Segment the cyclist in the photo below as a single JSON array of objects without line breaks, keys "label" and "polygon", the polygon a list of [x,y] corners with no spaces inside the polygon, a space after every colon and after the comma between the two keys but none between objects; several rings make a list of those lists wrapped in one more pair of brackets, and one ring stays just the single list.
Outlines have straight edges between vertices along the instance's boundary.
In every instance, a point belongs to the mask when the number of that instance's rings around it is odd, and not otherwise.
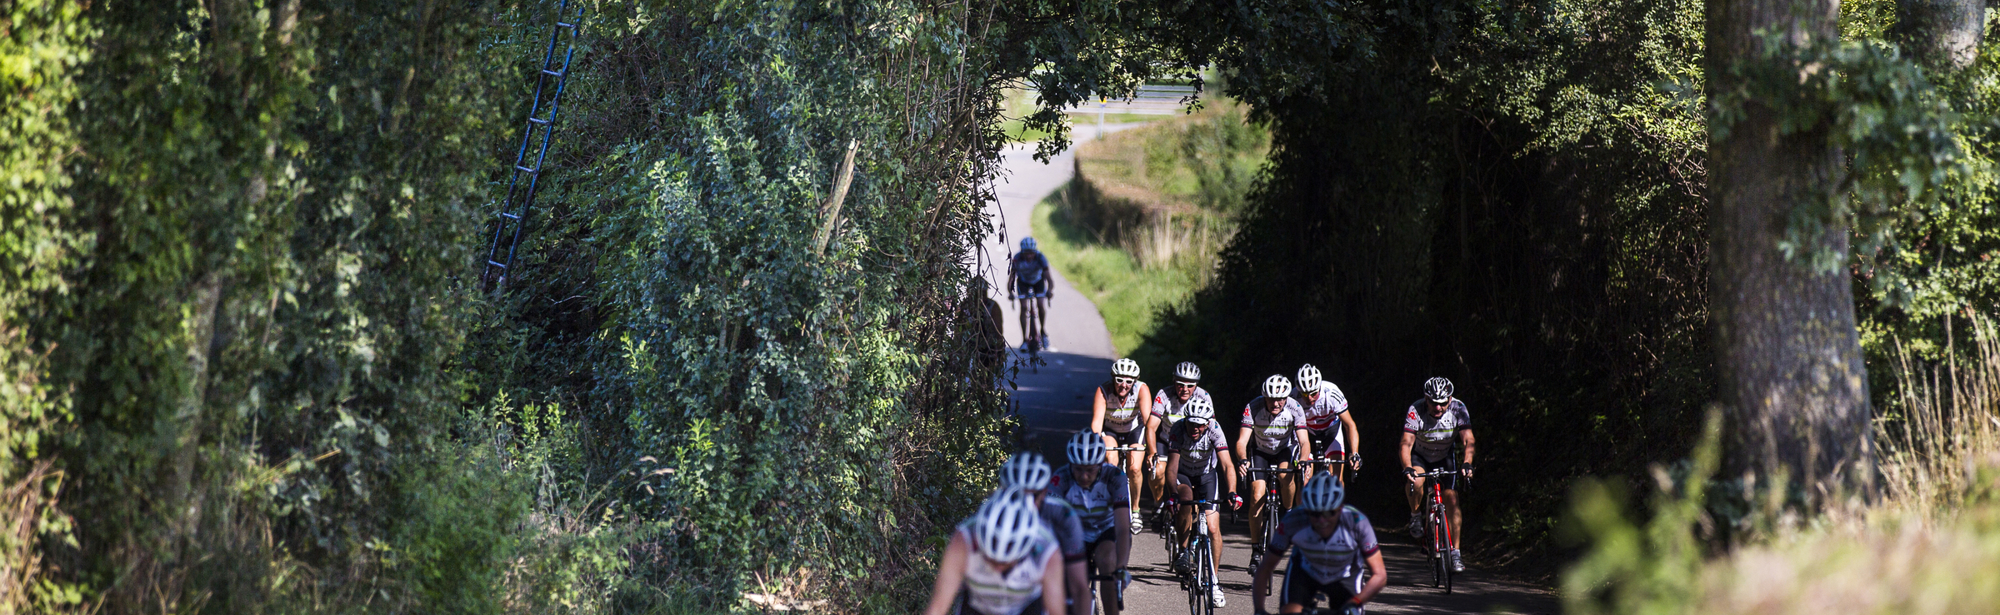
[{"label": "cyclist", "polygon": [[[1115,598],[1130,582],[1128,567],[1131,544],[1129,517],[1121,509],[1130,506],[1129,485],[1118,465],[1105,464],[1106,454],[1103,438],[1097,433],[1082,431],[1071,438],[1066,448],[1069,465],[1057,469],[1052,480],[1053,492],[1077,510],[1082,524],[1082,542],[1100,568],[1096,574],[1110,573],[1120,577],[1120,584],[1114,589],[1107,580],[1100,589],[1106,615],[1117,615],[1119,607]],[[1077,592],[1077,606],[1086,608],[1087,590]]]},{"label": "cyclist", "polygon": [[1163,445],[1170,427],[1184,417],[1186,405],[1197,398],[1208,401],[1212,407],[1213,401],[1210,393],[1198,386],[1201,375],[1199,367],[1191,362],[1182,362],[1175,366],[1174,383],[1154,396],[1150,413],[1147,417],[1146,434],[1146,450],[1148,462],[1147,491],[1154,495],[1155,501],[1163,501],[1167,496],[1165,490],[1168,486],[1165,470],[1165,460],[1167,453]]},{"label": "cyclist", "polygon": [[[1459,548],[1462,520],[1456,489],[1459,477],[1472,480],[1475,442],[1466,405],[1454,397],[1453,383],[1442,377],[1433,377],[1424,384],[1425,397],[1412,404],[1408,409],[1401,444],[1401,459],[1407,475],[1423,472],[1428,468],[1442,467],[1447,470],[1457,470],[1460,474],[1437,477],[1450,523],[1451,535],[1446,537],[1451,546],[1450,559],[1454,571],[1464,571]],[[1409,531],[1413,537],[1422,535],[1422,503],[1426,479],[1410,476],[1407,490],[1411,513]],[[1454,441],[1463,448],[1457,456],[1452,454]]]},{"label": "cyclist", "polygon": [[[1335,612],[1358,615],[1364,605],[1387,585],[1385,566],[1373,528],[1364,514],[1352,507],[1343,505],[1344,489],[1331,475],[1322,474],[1309,481],[1303,490],[1301,507],[1286,514],[1267,547],[1267,552],[1276,553],[1292,550],[1280,596],[1280,612],[1286,614],[1302,613],[1314,607],[1316,594],[1324,593],[1331,602],[1341,603],[1343,608]],[[1262,614],[1271,574],[1276,570],[1280,557],[1266,557],[1253,577],[1253,598],[1256,612]]]},{"label": "cyclist", "polygon": [[[999,489],[995,496],[1020,497],[1029,501],[1030,505],[1038,510],[1042,519],[1055,537],[1063,555],[1066,596],[1087,596],[1087,580],[1084,532],[1081,517],[1073,507],[1062,498],[1048,497],[1053,472],[1043,456],[1032,452],[1019,452],[1004,463],[1000,471]],[[1088,612],[1088,604],[1081,600],[1072,600],[1070,615],[1081,615]]]},{"label": "cyclist", "polygon": [[[1169,500],[1170,504],[1203,500],[1211,502],[1203,506],[1212,551],[1210,563],[1219,562],[1221,540],[1219,518],[1213,503],[1218,500],[1217,479],[1219,474],[1227,485],[1226,498],[1233,510],[1241,507],[1243,501],[1236,493],[1236,477],[1234,473],[1218,470],[1232,467],[1230,452],[1213,417],[1213,405],[1206,399],[1195,399],[1186,404],[1186,416],[1171,428],[1168,440],[1167,474],[1174,476],[1177,500]],[[1192,509],[1187,506],[1176,506],[1181,509],[1177,522],[1184,534],[1192,533]],[[1216,608],[1226,607],[1226,598],[1218,584],[1211,597],[1211,604]]]},{"label": "cyclist", "polygon": [[1018,316],[1023,334],[1023,350],[1048,347],[1046,324],[1048,302],[1053,298],[1051,267],[1046,257],[1036,249],[1036,241],[1031,237],[1024,237],[1020,243],[1020,250],[1010,258],[1009,275],[1009,287],[1014,293],[1009,297],[1020,301]]},{"label": "cyclist", "polygon": [[1347,458],[1349,469],[1358,470],[1361,464],[1361,457],[1358,451],[1358,429],[1348,408],[1348,403],[1341,390],[1331,382],[1323,380],[1320,371],[1311,364],[1305,364],[1297,371],[1297,400],[1303,409],[1310,445],[1309,452],[1328,459]]},{"label": "cyclist", "polygon": [[[1253,469],[1289,469],[1302,452],[1310,450],[1310,443],[1305,432],[1305,420],[1302,408],[1291,396],[1292,383],[1282,375],[1271,375],[1262,385],[1263,394],[1245,406],[1234,450],[1240,459],[1238,471],[1250,480],[1249,527],[1251,536],[1261,536],[1263,521],[1261,515],[1265,490],[1271,487],[1266,479],[1247,471]],[[1287,479],[1279,482],[1280,497],[1288,508],[1296,502],[1296,481]],[[1261,554],[1263,545],[1253,543],[1253,550]],[[1255,449],[1249,448],[1254,439]]]},{"label": "cyclist", "polygon": [[[1102,434],[1107,448],[1115,446],[1134,446],[1140,443],[1143,435],[1141,417],[1150,416],[1152,399],[1148,385],[1137,380],[1140,370],[1139,364],[1128,358],[1120,358],[1112,364],[1112,379],[1098,386],[1093,397],[1090,430]],[[1146,455],[1143,450],[1117,452],[1107,457],[1110,463],[1123,469],[1128,483],[1127,500],[1132,526],[1142,525],[1133,495],[1139,491],[1140,471]]]},{"label": "cyclist", "polygon": [[945,615],[952,611],[954,599],[963,589],[966,611],[983,615],[1056,615],[1064,612],[1065,592],[1059,545],[1038,514],[1023,498],[988,498],[978,512],[957,527],[945,551],[925,615]]}]

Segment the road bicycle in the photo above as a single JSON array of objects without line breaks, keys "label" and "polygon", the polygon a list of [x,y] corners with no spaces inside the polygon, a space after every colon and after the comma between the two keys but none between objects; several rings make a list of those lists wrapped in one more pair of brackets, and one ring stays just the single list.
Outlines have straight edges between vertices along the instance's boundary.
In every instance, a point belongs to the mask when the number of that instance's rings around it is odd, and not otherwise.
[{"label": "road bicycle", "polygon": [[1258,570],[1264,556],[1264,550],[1276,535],[1278,525],[1283,516],[1279,484],[1286,476],[1299,474],[1301,470],[1297,468],[1252,468],[1247,472],[1253,480],[1258,480],[1257,475],[1265,475],[1267,484],[1262,502],[1260,515],[1264,518],[1259,535],[1253,536],[1252,555],[1249,569]]},{"label": "road bicycle", "polygon": [[1180,576],[1182,585],[1189,597],[1190,615],[1212,615],[1214,608],[1210,598],[1217,586],[1215,566],[1208,528],[1207,516],[1202,507],[1215,504],[1209,500],[1194,500],[1180,504],[1193,507],[1193,528],[1184,553],[1185,567]]},{"label": "road bicycle", "polygon": [[1030,293],[1010,294],[1009,299],[1017,302],[1017,308],[1027,315],[1026,321],[1034,323],[1035,335],[1031,335],[1027,327],[1023,327],[1022,334],[1024,339],[1023,348],[1032,360],[1038,360],[1040,352],[1045,349],[1045,341],[1048,336],[1045,322],[1047,306],[1043,306],[1038,310],[1034,310],[1029,307],[1035,305],[1027,300],[1050,297],[1049,290]]},{"label": "road bicycle", "polygon": [[[1134,444],[1132,445],[1107,447],[1107,452],[1120,463],[1112,464],[1122,469],[1126,469],[1124,464],[1125,456],[1121,453],[1142,452],[1146,449],[1143,445]],[[1144,531],[1143,522],[1136,522],[1131,525],[1130,531],[1133,535],[1137,535]],[[1135,505],[1139,497],[1139,493],[1133,492],[1131,499]],[[1143,480],[1144,474],[1138,474]],[[1143,429],[1143,427],[1138,427],[1134,429]],[[1143,470],[1143,463],[1140,469]]]},{"label": "road bicycle", "polygon": [[1412,476],[1429,479],[1426,483],[1428,493],[1426,497],[1427,509],[1425,518],[1425,534],[1431,539],[1426,549],[1434,574],[1434,586],[1442,589],[1447,594],[1451,593],[1452,573],[1450,558],[1452,527],[1442,498],[1442,490],[1437,477],[1460,474],[1455,470],[1434,468],[1420,473],[1408,473]]}]

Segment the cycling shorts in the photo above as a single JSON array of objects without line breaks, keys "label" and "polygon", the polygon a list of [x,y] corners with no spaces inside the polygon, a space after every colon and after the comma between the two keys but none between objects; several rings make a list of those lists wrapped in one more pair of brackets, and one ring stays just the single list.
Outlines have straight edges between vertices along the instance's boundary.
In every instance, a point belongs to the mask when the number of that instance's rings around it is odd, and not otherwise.
[{"label": "cycling shorts", "polygon": [[[967,603],[967,593],[962,589],[957,596],[957,603],[952,612],[968,615],[988,615],[981,611],[970,607]],[[1021,611],[1013,615],[1048,615],[1039,596],[1027,604]]]},{"label": "cycling shorts", "polygon": [[1211,503],[1203,506],[1203,510],[1215,510],[1214,502],[1218,499],[1219,473],[1211,469],[1195,476],[1185,472],[1178,473],[1176,477],[1176,484],[1182,484],[1191,486],[1193,500],[1206,500]]},{"label": "cycling shorts", "polygon": [[1355,588],[1348,586],[1346,579],[1324,584],[1320,583],[1310,574],[1300,568],[1299,557],[1290,557],[1286,568],[1284,584],[1281,593],[1283,605],[1303,605],[1305,613],[1315,611],[1315,596],[1323,593],[1329,600],[1330,605],[1339,605],[1352,600],[1355,595]]},{"label": "cycling shorts", "polygon": [[1047,294],[1051,288],[1051,281],[1048,276],[1044,276],[1041,280],[1031,283],[1024,280],[1017,279],[1015,285],[1015,294],[1024,297],[1037,294]]},{"label": "cycling shorts", "polygon": [[1324,457],[1335,458],[1342,457],[1331,453],[1338,452],[1345,453],[1345,443],[1343,439],[1338,437],[1341,433],[1340,424],[1336,423],[1323,430],[1308,430],[1309,439],[1314,452]]},{"label": "cycling shorts", "polygon": [[1114,542],[1118,534],[1116,525],[1115,524],[1092,536],[1087,530],[1083,540],[1083,546],[1086,557],[1093,555],[1098,545],[1107,542]]},{"label": "cycling shorts", "polygon": [[[1294,444],[1282,448],[1274,453],[1266,454],[1252,446],[1249,457],[1249,468],[1254,469],[1269,469],[1276,468],[1284,464],[1291,464],[1295,468],[1297,457]],[[1251,480],[1268,480],[1268,478],[1260,475],[1251,475]]]},{"label": "cycling shorts", "polygon": [[[1458,456],[1450,454],[1446,454],[1446,459],[1439,461],[1426,459],[1412,451],[1412,464],[1427,470],[1440,467],[1446,470],[1455,471],[1459,469]],[[1456,491],[1458,484],[1459,475],[1452,474],[1429,479],[1438,481],[1441,488],[1447,491]]]},{"label": "cycling shorts", "polygon": [[[1118,432],[1114,430],[1107,430],[1104,434],[1112,438],[1117,446],[1130,446],[1142,444],[1143,427],[1136,426],[1128,432]],[[1124,451],[1119,451],[1119,453],[1127,453]]]}]

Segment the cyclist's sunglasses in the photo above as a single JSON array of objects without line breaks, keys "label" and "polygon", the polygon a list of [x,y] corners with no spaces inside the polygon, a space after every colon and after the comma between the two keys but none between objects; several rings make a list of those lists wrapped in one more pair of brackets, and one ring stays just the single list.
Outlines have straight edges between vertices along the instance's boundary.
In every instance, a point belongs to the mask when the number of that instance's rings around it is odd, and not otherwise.
[{"label": "cyclist's sunglasses", "polygon": [[1178,387],[1189,388],[1196,387],[1198,383],[1186,381],[1177,381],[1173,384]]},{"label": "cyclist's sunglasses", "polygon": [[1339,516],[1339,510],[1333,511],[1313,511],[1308,514],[1314,518],[1333,518]]},{"label": "cyclist's sunglasses", "polygon": [[1129,385],[1134,383],[1137,379],[1124,377],[1116,377],[1112,380],[1119,385]]}]

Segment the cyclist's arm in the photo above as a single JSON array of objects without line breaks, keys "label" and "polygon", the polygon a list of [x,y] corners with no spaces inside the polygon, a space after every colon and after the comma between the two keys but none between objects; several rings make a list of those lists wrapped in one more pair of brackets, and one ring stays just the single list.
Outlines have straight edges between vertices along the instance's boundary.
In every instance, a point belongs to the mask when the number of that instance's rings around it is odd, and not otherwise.
[{"label": "cyclist's arm", "polygon": [[1156,455],[1163,454],[1158,445],[1157,436],[1158,426],[1162,419],[1147,412],[1143,415],[1144,423],[1144,440],[1146,461],[1149,471]]},{"label": "cyclist's arm", "polygon": [[[1247,423],[1239,428],[1239,433],[1231,452],[1238,463],[1248,459],[1246,450],[1250,441],[1252,430],[1251,425]],[[1227,468],[1236,468],[1235,462],[1221,466]]]},{"label": "cyclist's arm", "polygon": [[1413,467],[1412,458],[1412,450],[1415,440],[1415,433],[1407,431],[1405,431],[1402,436],[1400,447],[1400,458],[1403,468],[1408,468]]},{"label": "cyclist's arm", "polygon": [[963,533],[955,530],[944,554],[935,582],[932,596],[929,605],[924,611],[925,615],[947,615],[963,583],[965,569],[971,549]]},{"label": "cyclist's arm", "polygon": [[1181,456],[1178,452],[1170,452],[1166,467],[1166,484],[1168,489],[1175,489],[1175,481]]},{"label": "cyclist's arm", "polygon": [[1100,386],[1095,388],[1093,395],[1091,418],[1089,423],[1091,431],[1100,434],[1104,433],[1103,425],[1105,416],[1107,402],[1104,395],[1104,387]]},{"label": "cyclist's arm", "polygon": [[[1253,585],[1252,604],[1256,613],[1268,613],[1264,608],[1265,598],[1269,594],[1270,579],[1278,565],[1281,558],[1274,556],[1265,556],[1253,576]],[[1280,609],[1282,610],[1285,597],[1280,596]]]},{"label": "cyclist's arm", "polygon": [[1153,395],[1149,385],[1143,382],[1134,382],[1138,396],[1138,416],[1145,420],[1150,419],[1153,406]]},{"label": "cyclist's arm", "polygon": [[1354,599],[1355,604],[1365,604],[1369,601],[1386,586],[1387,580],[1384,562],[1381,552],[1377,551],[1367,556],[1367,565],[1371,575]]},{"label": "cyclist's arm", "polygon": [[[1235,472],[1224,471],[1220,471],[1224,478],[1227,485],[1227,493],[1237,493],[1237,480]],[[1220,465],[1220,469],[1231,468],[1234,462],[1230,453],[1225,449],[1216,451]]]},{"label": "cyclist's arm", "polygon": [[1463,465],[1472,465],[1475,453],[1475,440],[1473,432],[1470,428],[1463,428],[1458,431],[1461,444],[1463,448],[1462,459]]},{"label": "cyclist's arm", "polygon": [[1351,411],[1343,412],[1338,416],[1344,427],[1344,433],[1342,434],[1347,444],[1347,454],[1350,456],[1357,456],[1359,451],[1358,444],[1358,434],[1359,430],[1353,418],[1353,412]]},{"label": "cyclist's arm", "polygon": [[[1066,566],[1062,565],[1061,554],[1052,549],[1048,556],[1049,561],[1045,563],[1042,582],[1043,587],[1042,601],[1044,613],[1064,613],[1068,607],[1065,596]],[[1078,602],[1088,602],[1088,600],[1082,600]]]},{"label": "cyclist's arm", "polygon": [[1314,454],[1311,443],[1310,436],[1310,431],[1301,423],[1294,429],[1297,448],[1296,449],[1303,457],[1312,457]]}]

